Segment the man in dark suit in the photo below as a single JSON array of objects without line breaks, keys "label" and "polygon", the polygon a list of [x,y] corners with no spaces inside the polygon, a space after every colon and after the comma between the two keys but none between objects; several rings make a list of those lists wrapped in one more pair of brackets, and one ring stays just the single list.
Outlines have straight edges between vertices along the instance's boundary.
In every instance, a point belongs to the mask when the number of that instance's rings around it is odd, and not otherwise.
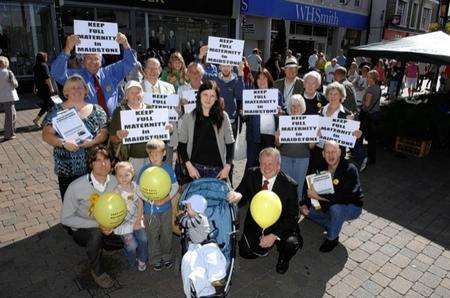
[{"label": "man in dark suit", "polygon": [[241,205],[251,200],[255,194],[262,190],[271,190],[279,196],[282,204],[282,212],[278,221],[264,231],[257,224],[248,210],[245,220],[244,232],[239,242],[239,252],[241,257],[248,259],[254,259],[260,256],[266,256],[271,248],[276,244],[279,254],[276,270],[278,273],[283,274],[288,270],[290,260],[302,245],[302,239],[297,222],[298,220],[297,185],[295,181],[280,170],[280,154],[277,149],[269,147],[262,150],[259,156],[260,167],[251,168],[247,170],[241,182],[236,191],[242,195]]},{"label": "man in dark suit", "polygon": [[288,102],[290,97],[294,94],[303,94],[304,90],[303,84],[303,80],[298,77],[298,70],[300,67],[296,58],[292,57],[286,59],[285,66],[282,68],[285,74],[285,78],[280,79],[274,82],[274,88],[277,88],[283,95],[286,103]]}]

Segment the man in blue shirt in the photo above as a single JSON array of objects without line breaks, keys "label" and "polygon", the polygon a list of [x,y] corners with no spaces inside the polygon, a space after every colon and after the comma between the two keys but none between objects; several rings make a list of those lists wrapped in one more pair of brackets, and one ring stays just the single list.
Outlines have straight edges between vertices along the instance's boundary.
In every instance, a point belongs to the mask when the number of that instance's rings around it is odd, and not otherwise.
[{"label": "man in blue shirt", "polygon": [[81,42],[77,35],[71,35],[67,37],[65,48],[55,60],[52,64],[51,71],[52,77],[60,84],[64,84],[67,78],[75,74],[81,75],[87,83],[89,89],[86,100],[87,102],[99,104],[106,111],[109,116],[111,116],[119,101],[118,96],[118,85],[138,63],[136,58],[132,51],[125,35],[118,32],[116,40],[119,44],[123,46],[124,51],[122,60],[107,66],[101,67],[102,58],[101,54],[85,54],[83,58],[83,67],[78,69],[69,69],[67,65],[70,53],[75,46]]}]

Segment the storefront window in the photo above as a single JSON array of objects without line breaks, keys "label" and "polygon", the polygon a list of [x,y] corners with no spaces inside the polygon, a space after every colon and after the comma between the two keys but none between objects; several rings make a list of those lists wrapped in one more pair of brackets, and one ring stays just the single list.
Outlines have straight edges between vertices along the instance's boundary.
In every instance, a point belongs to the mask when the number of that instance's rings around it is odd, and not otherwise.
[{"label": "storefront window", "polygon": [[5,4],[0,5],[0,47],[1,55],[7,56],[10,61],[10,67],[15,74],[20,78],[32,75],[32,69],[37,52],[42,51],[48,52],[50,56],[54,55],[52,36],[52,27],[51,23],[52,19],[50,12],[50,4],[36,4],[11,1]]}]

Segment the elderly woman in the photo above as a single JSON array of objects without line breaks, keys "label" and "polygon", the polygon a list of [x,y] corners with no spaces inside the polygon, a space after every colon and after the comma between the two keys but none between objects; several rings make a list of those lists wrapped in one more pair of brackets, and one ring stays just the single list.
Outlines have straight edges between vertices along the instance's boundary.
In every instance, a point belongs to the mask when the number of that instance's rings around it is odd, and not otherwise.
[{"label": "elderly woman", "polygon": [[[275,146],[275,132],[278,125],[278,119],[276,115],[251,115],[249,116],[245,116],[243,120],[246,122],[247,159],[246,169],[257,166],[259,166],[259,154],[262,149]],[[272,89],[274,82],[270,73],[267,69],[264,68],[255,75],[254,85],[255,89]],[[278,90],[278,107],[284,107],[284,99],[282,93]]]},{"label": "elderly woman", "polygon": [[228,179],[232,164],[234,151],[234,140],[230,121],[227,114],[224,110],[223,103],[220,98],[220,94],[217,85],[214,81],[206,81],[200,87],[197,95],[196,108],[191,112],[184,115],[181,120],[182,124],[179,129],[179,153],[191,179],[196,179],[202,177],[216,177],[220,179]]},{"label": "elderly woman", "polygon": [[120,112],[127,110],[137,110],[149,108],[150,107],[143,103],[143,92],[141,84],[136,81],[128,81],[124,89],[125,94],[121,104],[117,107],[113,113],[109,128],[110,142],[113,146],[116,158],[123,161],[129,160],[133,166],[135,170],[139,169],[147,158],[146,143],[139,143],[126,145],[122,144],[122,140],[128,136],[128,131],[121,129],[121,121]]},{"label": "elderly woman", "polygon": [[[346,119],[354,120],[354,116],[349,110],[345,108],[342,104],[346,97],[345,87],[341,84],[337,82],[333,82],[327,86],[325,93],[329,103],[322,108],[319,112],[320,115],[324,117]],[[315,148],[312,153],[310,162],[313,172],[323,167],[325,162],[322,155],[322,151],[324,143],[320,142],[316,144]],[[356,130],[353,134],[358,138],[360,138],[362,134],[361,130]],[[346,147],[341,146],[342,153],[341,158],[345,158]]]},{"label": "elderly woman", "polygon": [[[279,130],[276,134],[276,143],[279,147],[281,158],[281,169],[297,182],[298,186],[297,191],[299,202],[302,198],[303,187],[309,163],[310,149],[310,145],[305,143],[291,144],[279,144]],[[292,116],[300,115],[304,114],[306,107],[305,101],[299,93],[291,96],[288,102],[288,113]]]},{"label": "elderly woman", "polygon": [[168,66],[163,71],[161,75],[161,80],[167,82],[171,84],[175,87],[176,92],[180,86],[185,84],[187,78],[186,75],[186,66],[183,58],[180,52],[175,52],[171,54],[169,59]]},{"label": "elderly woman", "polygon": [[303,81],[304,89],[303,97],[306,105],[305,115],[317,115],[319,111],[322,107],[326,105],[327,101],[325,96],[321,93],[317,91],[321,86],[322,79],[320,74],[316,71],[311,71],[304,75],[304,83]]},{"label": "elderly woman", "polygon": [[[78,75],[73,75],[66,80],[63,88],[63,92],[67,100],[61,104],[55,105],[51,111],[46,116],[43,122],[43,126],[42,137],[44,141],[54,147],[54,154],[55,172],[58,177],[59,187],[62,200],[69,184],[77,178],[88,173],[89,168],[86,162],[87,150],[92,147],[103,143],[107,138],[107,116],[104,110],[98,104],[90,104],[85,101],[88,91],[88,87],[82,77]],[[85,140],[79,143],[72,139],[63,139],[53,126],[52,121],[56,116],[58,112],[69,110],[74,108],[88,130],[94,138]]]},{"label": "elderly woman", "polygon": [[107,192],[112,192],[117,185],[117,181],[115,177],[110,175],[111,169],[111,157],[107,149],[102,146],[96,146],[90,153],[87,162],[92,171],[80,177],[74,181],[68,186],[61,212],[61,223],[66,226],[71,228],[73,240],[79,245],[86,248],[89,265],[90,273],[95,282],[102,288],[109,288],[114,285],[114,281],[103,269],[101,263],[101,253],[103,249],[117,249],[123,246],[122,240],[119,236],[112,234],[113,230],[108,230],[101,228],[94,218],[90,215],[91,197],[93,193],[101,194]]},{"label": "elderly woman", "polygon": [[17,81],[13,73],[9,69],[9,60],[4,56],[0,56],[0,107],[4,112],[5,116],[4,123],[4,141],[10,140],[15,138],[15,124],[16,112],[14,102],[18,99],[17,94],[15,90],[18,86]]}]

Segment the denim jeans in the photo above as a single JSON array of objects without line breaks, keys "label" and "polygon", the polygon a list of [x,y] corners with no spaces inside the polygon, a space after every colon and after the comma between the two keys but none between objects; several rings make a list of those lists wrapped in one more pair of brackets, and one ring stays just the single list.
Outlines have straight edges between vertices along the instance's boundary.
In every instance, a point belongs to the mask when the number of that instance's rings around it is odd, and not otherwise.
[{"label": "denim jeans", "polygon": [[142,262],[148,262],[148,244],[147,235],[145,229],[141,228],[141,229],[132,231],[133,233],[126,234],[121,236],[124,243],[124,252],[127,258],[130,265],[134,266],[136,262],[136,258]]},{"label": "denim jeans", "polygon": [[301,201],[303,193],[303,187],[309,163],[309,158],[294,158],[285,156],[281,156],[281,167],[284,172],[298,183],[297,194],[298,192],[298,200]]},{"label": "denim jeans", "polygon": [[335,204],[330,206],[326,212],[318,211],[317,212],[314,208],[310,208],[308,218],[309,218],[323,227],[327,230],[327,239],[332,240],[336,239],[338,237],[341,230],[344,222],[348,220],[352,220],[358,218],[362,212],[362,208],[357,206],[353,204]]}]

